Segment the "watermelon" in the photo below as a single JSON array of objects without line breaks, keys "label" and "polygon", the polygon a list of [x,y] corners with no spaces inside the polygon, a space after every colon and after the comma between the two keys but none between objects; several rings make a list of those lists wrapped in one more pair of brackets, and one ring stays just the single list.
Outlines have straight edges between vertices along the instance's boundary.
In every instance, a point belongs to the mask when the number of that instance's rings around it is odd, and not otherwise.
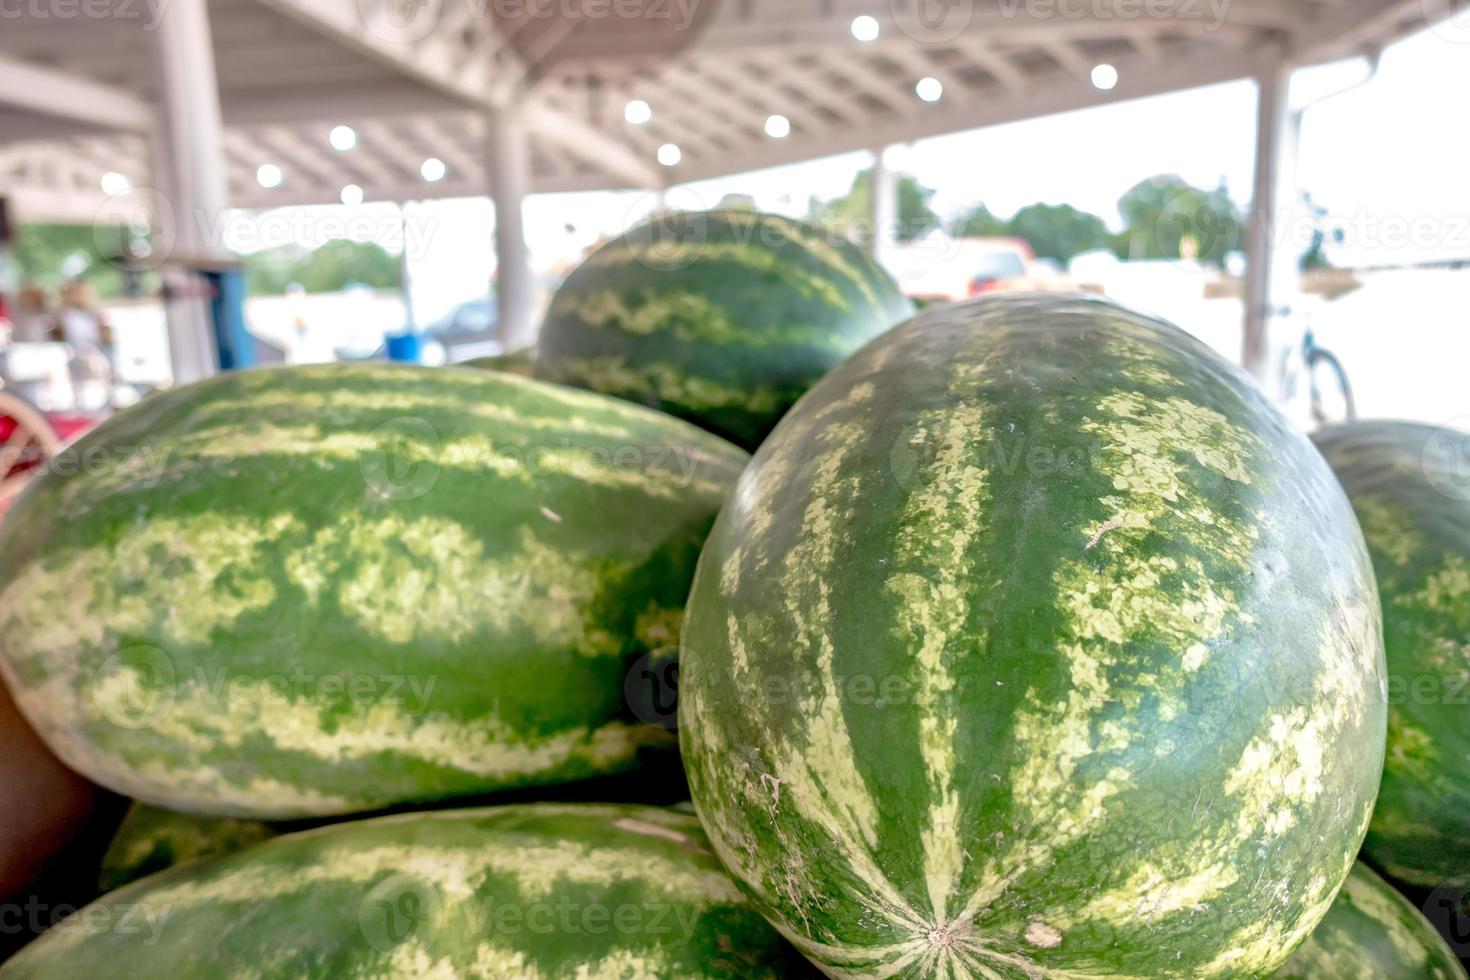
[{"label": "watermelon", "polygon": [[170,810],[266,819],[340,814],[629,770],[647,747],[674,749],[672,733],[636,720],[624,700],[625,673],[645,652],[673,647],[701,542],[746,459],[741,451],[687,424],[620,401],[497,373],[378,364],[278,368],[226,375],[156,395],[103,423],[71,447],[31,486],[0,530],[0,664],[23,712],[62,760],[107,787]]},{"label": "watermelon", "polygon": [[504,354],[477,358],[459,362],[453,366],[499,371],[532,378],[534,371],[534,348],[522,348],[522,349]]},{"label": "watermelon", "polygon": [[1336,472],[1355,509],[1370,550],[1382,599],[1387,662],[1389,710],[1387,750],[1382,786],[1365,845],[1366,858],[1392,878],[1431,888],[1449,879],[1470,876],[1470,648],[1470,490],[1464,466],[1470,435],[1407,422],[1361,422],[1335,427],[1317,434],[1316,443]]},{"label": "watermelon", "polygon": [[136,803],[128,812],[103,858],[99,878],[100,891],[108,892],[143,877],[188,861],[232,853],[275,835],[275,831],[267,824],[259,821],[230,818],[206,817],[176,812]]},{"label": "watermelon", "polygon": [[830,975],[883,977],[1236,977],[1265,975],[1280,965],[1326,913],[1365,833],[1381,769],[1385,718],[1380,622],[1369,560],[1348,503],[1321,458],[1241,373],[1184,332],[1096,298],[1008,295],[928,310],[869,346],[817,384],[760,448],[706,542],[685,616],[678,728],[694,803],[716,850],[768,919]]},{"label": "watermelon", "polygon": [[536,377],[598,391],[644,404],[691,421],[746,448],[754,448],[801,394],[850,353],[909,314],[911,308],[885,273],[851,244],[830,241],[815,227],[781,217],[740,210],[667,214],[603,246],[574,271],[554,296],[538,337]]},{"label": "watermelon", "polygon": [[1303,946],[1272,976],[1276,980],[1467,980],[1466,971],[1428,920],[1396,890],[1361,862],[1354,867],[1331,909]]},{"label": "watermelon", "polygon": [[484,978],[779,978],[799,975],[800,957],[750,908],[710,851],[695,818],[654,807],[537,804],[408,814],[359,821],[283,836],[218,860],[184,865],[128,886],[77,912],[0,969],[5,980],[72,977],[159,978],[473,977]]}]

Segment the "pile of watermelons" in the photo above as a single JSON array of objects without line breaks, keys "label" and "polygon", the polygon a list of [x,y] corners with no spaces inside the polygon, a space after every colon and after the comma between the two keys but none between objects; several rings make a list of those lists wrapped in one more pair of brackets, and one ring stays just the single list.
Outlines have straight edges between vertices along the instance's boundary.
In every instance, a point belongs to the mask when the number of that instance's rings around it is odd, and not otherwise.
[{"label": "pile of watermelons", "polygon": [[[534,360],[434,369],[387,365],[293,367],[228,374],[159,394],[105,422],[53,461],[0,526],[0,669],[26,723],[6,717],[3,930],[49,928],[0,968],[0,977],[248,977],[737,978],[1466,977],[1422,909],[1454,933],[1470,882],[1470,502],[1465,435],[1411,424],[1356,424],[1305,438],[1244,375],[1183,331],[1093,297],[1002,296],[912,313],[880,268],[806,225],[741,211],[665,216],[598,250],[552,301]],[[83,868],[97,900],[64,917],[35,897],[56,861]],[[137,801],[112,839],[104,797],[57,765],[46,750],[92,782]]]}]

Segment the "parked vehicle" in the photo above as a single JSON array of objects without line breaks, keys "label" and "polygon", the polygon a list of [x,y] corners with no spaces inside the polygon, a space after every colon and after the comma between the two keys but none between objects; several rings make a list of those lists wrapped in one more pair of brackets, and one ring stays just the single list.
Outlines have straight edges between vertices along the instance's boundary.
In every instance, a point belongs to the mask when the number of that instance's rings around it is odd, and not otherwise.
[{"label": "parked vehicle", "polygon": [[1053,264],[1037,260],[1029,244],[1020,239],[996,237],[954,238],[937,231],[918,239],[894,246],[887,254],[885,263],[905,294],[921,304],[956,300],[993,292],[1012,291],[1052,291],[1074,288],[1069,278]]},{"label": "parked vehicle", "polygon": [[[430,323],[418,331],[423,360],[427,363],[447,363],[502,354],[502,345],[498,338],[498,312],[489,295],[461,302],[445,316]],[[371,348],[337,347],[335,352],[338,360],[379,360],[387,358],[387,344],[381,341]]]}]

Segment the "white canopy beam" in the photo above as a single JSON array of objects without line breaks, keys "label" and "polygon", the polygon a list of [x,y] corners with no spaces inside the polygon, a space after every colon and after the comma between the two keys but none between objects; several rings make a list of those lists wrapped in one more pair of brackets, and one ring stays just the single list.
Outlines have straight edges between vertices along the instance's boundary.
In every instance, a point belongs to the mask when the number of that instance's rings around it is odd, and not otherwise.
[{"label": "white canopy beam", "polygon": [[1335,7],[1331,12],[1293,37],[1288,53],[1291,63],[1298,66],[1361,53],[1365,46],[1380,47],[1417,29],[1421,29],[1455,12],[1451,0],[1353,0]]},{"label": "white canopy beam", "polygon": [[656,188],[665,182],[654,163],[639,157],[625,144],[614,139],[573,114],[539,103],[525,112],[532,119],[539,135],[560,146],[579,159],[621,179],[634,188]]},{"label": "white canopy beam", "polygon": [[[1116,60],[1121,80],[1112,91],[1101,91],[1055,72],[1051,82],[1034,84],[1027,92],[1002,99],[955,99],[928,106],[910,116],[864,126],[835,127],[814,137],[797,136],[781,141],[770,140],[747,151],[740,159],[741,170],[753,170],[817,157],[871,148],[875,144],[903,143],[941,134],[1042,116],[1252,76],[1259,68],[1259,58],[1234,53],[1187,59],[1166,68],[1149,64],[1138,54]],[[689,181],[724,175],[731,170],[728,160],[686,160],[680,171],[680,180]]]},{"label": "white canopy beam", "polygon": [[1282,29],[1305,23],[1275,0],[1256,3],[1234,0],[1228,5],[1229,21],[1216,21],[1209,6],[1194,0],[1176,0],[1169,12],[1174,16],[1155,16],[1126,19],[1104,13],[1079,16],[1031,15],[1024,3],[1013,11],[996,4],[951,4],[955,22],[937,28],[918,19],[917,5],[901,5],[883,0],[875,3],[790,7],[796,13],[780,14],[772,7],[758,6],[753,17],[741,14],[744,4],[728,3],[697,42],[693,50],[709,52],[737,49],[783,49],[796,37],[807,52],[818,46],[835,46],[852,50],[851,19],[862,12],[878,18],[882,29],[878,38],[863,45],[863,50],[880,51],[886,47],[912,45],[917,38],[938,45],[954,45],[957,41],[981,39],[988,43],[1008,43],[1023,39],[1054,41],[1123,36],[1167,29],[1178,33],[1206,37],[1217,33]]},{"label": "white canopy beam", "polygon": [[507,91],[522,80],[524,68],[511,69],[503,56],[495,61],[500,77],[490,77],[488,65],[474,58],[458,69],[451,45],[439,34],[419,38],[416,24],[395,27],[387,16],[374,19],[363,15],[381,6],[352,0],[260,0],[268,6],[322,32],[375,61],[467,105],[486,111],[520,97],[527,119],[538,134],[566,148],[583,161],[637,187],[655,187],[660,179],[652,164],[637,157],[626,145],[572,114],[544,105],[544,101]]},{"label": "white canopy beam", "polygon": [[140,132],[148,130],[153,122],[153,113],[143,99],[87,79],[0,54],[0,104],[7,104],[24,110],[91,126]]}]

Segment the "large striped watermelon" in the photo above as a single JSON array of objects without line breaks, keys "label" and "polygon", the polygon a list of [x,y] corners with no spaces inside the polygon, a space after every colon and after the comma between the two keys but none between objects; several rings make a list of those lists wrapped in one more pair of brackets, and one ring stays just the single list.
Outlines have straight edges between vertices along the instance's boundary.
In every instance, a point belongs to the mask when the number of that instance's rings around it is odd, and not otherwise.
[{"label": "large striped watermelon", "polygon": [[1096,299],[1002,296],[928,311],[861,351],[812,390],[761,447],[705,545],[685,619],[680,736],[695,804],[718,852],[772,922],[831,975],[939,977],[1242,977],[1275,970],[1324,915],[1353,862],[1371,811],[1382,759],[1385,708],[1379,617],[1369,561],[1350,508],[1323,460],[1239,372],[1183,332]]},{"label": "large striped watermelon", "polygon": [[752,449],[801,394],[847,355],[912,312],[886,273],[852,245],[829,241],[820,229],[788,219],[747,210],[667,214],[600,248],[571,275],[555,295],[539,334],[536,369],[537,377],[591,389],[652,406],[693,422]]},{"label": "large striped watermelon", "polygon": [[654,807],[544,804],[440,811],[364,820],[281,837],[214,861],[182,866],[126,887],[81,910],[1,968],[5,980],[101,977],[142,980],[235,977],[274,978],[470,978],[531,980],[561,978],[724,978],[750,980],[799,976],[801,958],[750,908],[710,851],[695,818]]},{"label": "large striped watermelon", "polygon": [[333,814],[627,770],[647,744],[673,739],[634,718],[624,702],[624,674],[641,652],[673,645],[699,546],[745,459],[743,452],[684,423],[620,401],[491,372],[367,364],[273,369],[227,375],[154,396],[90,432],[36,481],[0,528],[0,663],[22,709],[60,758],[104,785],[160,806],[219,815],[278,817]]},{"label": "large striped watermelon", "polygon": [[1430,888],[1450,879],[1470,876],[1470,483],[1465,461],[1470,450],[1470,435],[1413,423],[1365,422],[1336,427],[1316,435],[1317,444],[1336,472],[1355,509],[1371,553],[1382,601],[1389,682],[1388,740],[1383,783],[1365,845],[1367,859],[1396,879]]},{"label": "large striped watermelon", "polygon": [[1353,869],[1327,915],[1282,968],[1272,975],[1273,980],[1466,980],[1468,974],[1430,922],[1394,888],[1360,862]]}]

